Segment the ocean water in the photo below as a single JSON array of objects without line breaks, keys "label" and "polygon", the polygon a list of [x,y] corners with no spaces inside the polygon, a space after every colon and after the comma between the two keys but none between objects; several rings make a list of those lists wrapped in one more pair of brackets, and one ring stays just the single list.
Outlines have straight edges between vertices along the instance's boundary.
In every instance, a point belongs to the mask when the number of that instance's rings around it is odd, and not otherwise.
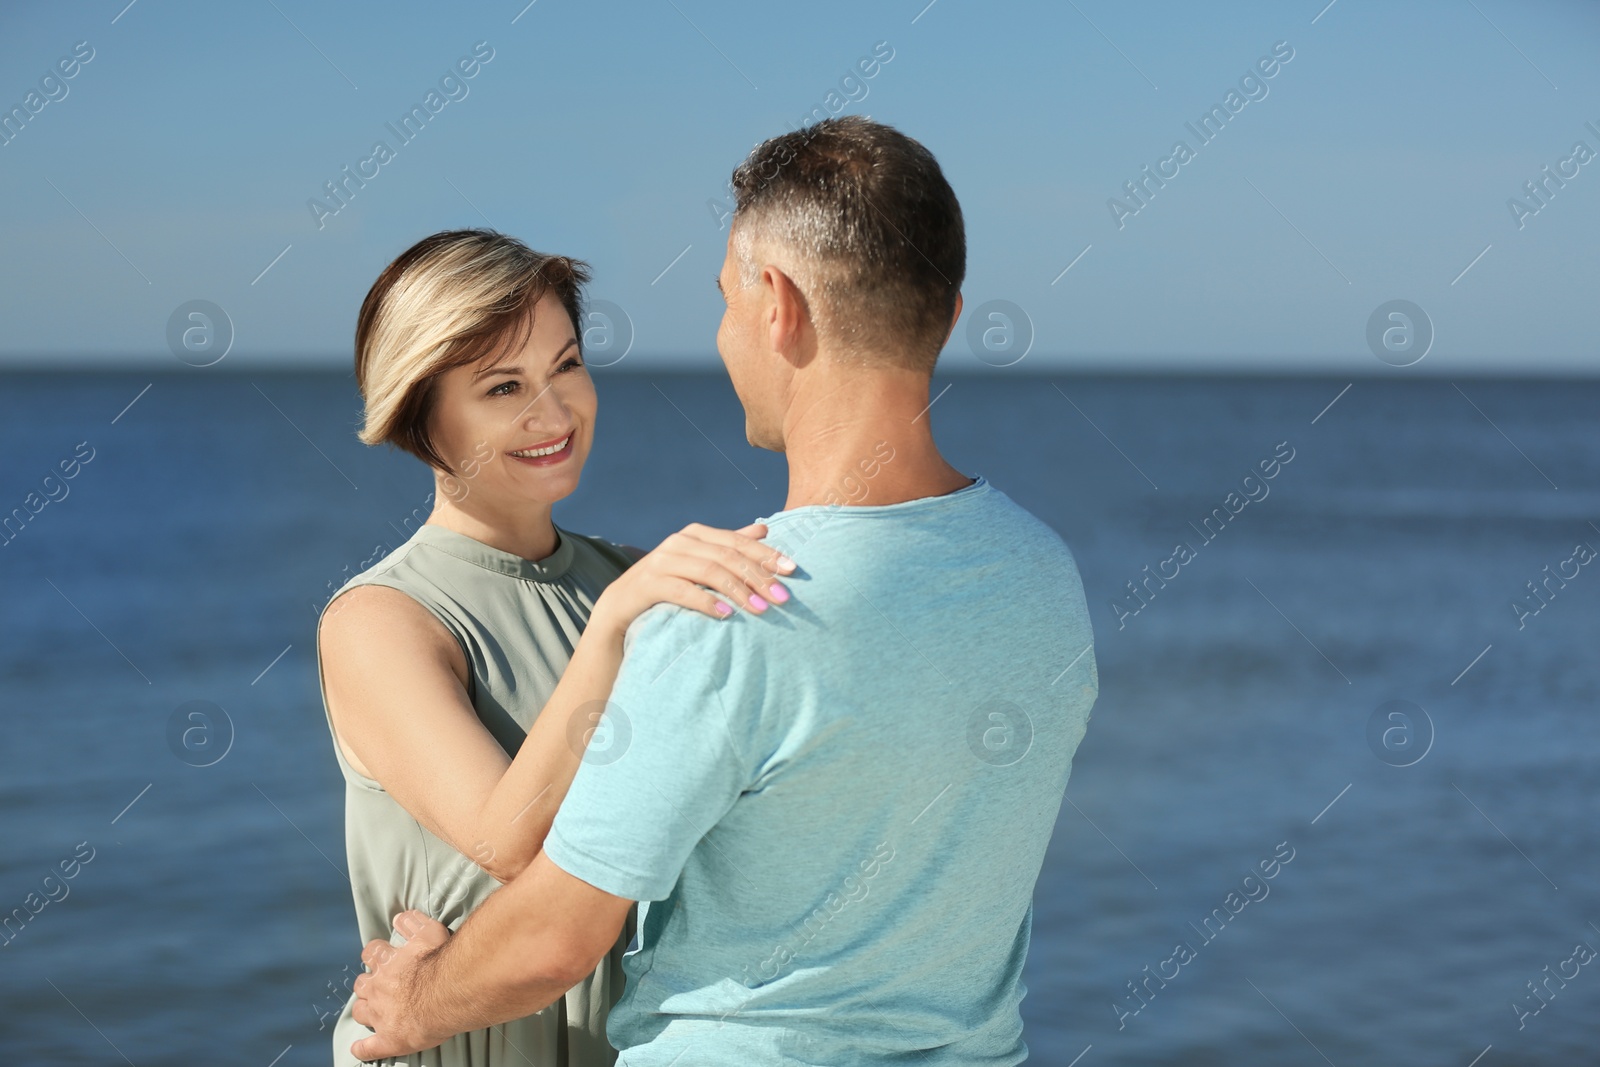
[{"label": "ocean water", "polygon": [[[1164,1065],[1570,1065],[1596,1062],[1600,1004],[1600,914],[1596,875],[1600,572],[1577,546],[1600,549],[1600,382],[998,376],[939,378],[930,417],[947,456],[1053,524],[1075,552],[1091,602],[1102,686],[1039,883],[1024,1012],[1033,1063]],[[360,963],[342,849],[342,789],[317,695],[312,625],[326,595],[425,516],[431,480],[416,460],[355,442],[357,401],[348,375],[218,373],[17,375],[0,377],[0,510],[54,496],[0,547],[0,671],[5,731],[0,753],[0,914],[57,895],[0,939],[0,1053],[12,1063],[313,1065],[328,1061],[328,1017]],[[600,373],[599,435],[579,493],[556,509],[562,525],[647,547],[691,520],[736,527],[783,504],[783,459],[747,448],[737,401],[720,375]]]}]

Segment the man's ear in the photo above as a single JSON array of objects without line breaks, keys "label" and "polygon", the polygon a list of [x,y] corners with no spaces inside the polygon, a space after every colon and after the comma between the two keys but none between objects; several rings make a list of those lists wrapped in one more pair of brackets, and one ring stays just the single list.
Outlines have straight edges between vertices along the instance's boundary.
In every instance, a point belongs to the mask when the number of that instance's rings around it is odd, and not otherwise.
[{"label": "man's ear", "polygon": [[784,353],[792,352],[799,345],[805,329],[811,325],[810,311],[805,297],[791,278],[780,269],[769,264],[762,267],[762,283],[770,289],[772,303],[765,324],[769,331],[769,344],[773,350]]},{"label": "man's ear", "polygon": [[[954,311],[950,325],[945,339],[944,344],[948,344],[950,338],[953,334],[956,325],[960,318],[963,307],[963,301],[962,294],[958,291],[954,307]],[[942,343],[941,350],[945,346]]]}]

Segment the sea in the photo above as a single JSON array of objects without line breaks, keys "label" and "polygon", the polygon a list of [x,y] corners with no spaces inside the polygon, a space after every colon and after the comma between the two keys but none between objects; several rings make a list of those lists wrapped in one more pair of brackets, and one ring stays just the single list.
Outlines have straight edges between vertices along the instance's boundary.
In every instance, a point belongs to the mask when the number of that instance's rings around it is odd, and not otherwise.
[{"label": "sea", "polygon": [[[1037,885],[1022,1012],[1031,1062],[1053,1067],[1570,1066],[1600,1062],[1600,787],[1600,382],[1589,380],[1051,375],[938,375],[928,417],[950,463],[990,482],[1057,530],[1075,554],[1089,600],[1101,687]],[[318,696],[313,621],[330,592],[426,518],[432,478],[411,456],[358,443],[359,400],[350,374],[215,369],[0,375],[0,584],[0,917],[0,1061],[18,1064],[321,1066],[329,1061],[331,1020],[361,964],[343,848],[342,785]],[[784,458],[748,447],[739,402],[720,373],[599,369],[600,417],[580,489],[555,510],[563,527],[647,547],[692,521],[735,528],[784,505]]]}]

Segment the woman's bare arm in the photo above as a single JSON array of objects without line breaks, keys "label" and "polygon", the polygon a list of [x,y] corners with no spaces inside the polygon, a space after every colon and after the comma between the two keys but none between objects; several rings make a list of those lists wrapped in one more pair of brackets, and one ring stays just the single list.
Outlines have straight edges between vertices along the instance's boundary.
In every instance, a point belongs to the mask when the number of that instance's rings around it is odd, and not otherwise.
[{"label": "woman's bare arm", "polygon": [[424,826],[503,883],[516,876],[538,852],[583,753],[568,737],[586,738],[589,723],[572,724],[589,703],[607,698],[621,661],[621,637],[588,628],[552,694],[513,760],[479,721],[467,695],[464,658],[458,642],[428,610],[397,589],[362,585],[343,594],[325,615],[320,632],[325,694],[338,735],[371,777]]},{"label": "woman's bare arm", "polygon": [[397,589],[363,585],[343,593],[324,614],[319,632],[324,690],[338,736],[370,775],[424,826],[503,883],[515,877],[537,855],[580,762],[597,713],[608,698],[621,663],[623,635],[629,622],[653,602],[673,602],[720,617],[711,588],[742,604],[756,588],[766,593],[773,581],[773,552],[751,536],[693,525],[641,559],[604,591],[562,676],[512,760],[480,723],[467,695],[467,665],[458,642],[428,610]]}]

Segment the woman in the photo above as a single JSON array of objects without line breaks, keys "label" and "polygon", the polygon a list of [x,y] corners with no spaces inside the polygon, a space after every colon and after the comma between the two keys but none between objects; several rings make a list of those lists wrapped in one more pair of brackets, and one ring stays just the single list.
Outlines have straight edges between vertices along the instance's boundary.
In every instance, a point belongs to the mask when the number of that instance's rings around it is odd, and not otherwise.
[{"label": "woman", "polygon": [[[319,617],[318,656],[324,706],[346,788],[346,846],[361,941],[390,937],[390,918],[411,907],[452,928],[536,856],[591,737],[601,731],[589,758],[599,758],[606,726],[599,714],[616,678],[627,624],[653,602],[672,602],[722,619],[737,610],[716,595],[757,614],[788,598],[773,569],[794,567],[760,542],[764,524],[733,531],[691,525],[648,554],[555,526],[550,507],[575,489],[593,440],[597,400],[582,358],[579,323],[584,263],[535,251],[491,230],[434,233],[385,268],[362,305],[356,332],[356,376],[365,404],[361,441],[395,444],[431,464],[436,486],[434,511],[409,540],[338,590]],[[627,928],[590,978],[537,1015],[455,1037],[434,1049],[388,1064],[585,1066],[615,1062],[605,1036],[605,1016],[622,992],[620,959],[633,933]],[[352,995],[333,1030],[335,1064],[356,1064],[349,1047],[370,1032],[351,1018]]]}]

